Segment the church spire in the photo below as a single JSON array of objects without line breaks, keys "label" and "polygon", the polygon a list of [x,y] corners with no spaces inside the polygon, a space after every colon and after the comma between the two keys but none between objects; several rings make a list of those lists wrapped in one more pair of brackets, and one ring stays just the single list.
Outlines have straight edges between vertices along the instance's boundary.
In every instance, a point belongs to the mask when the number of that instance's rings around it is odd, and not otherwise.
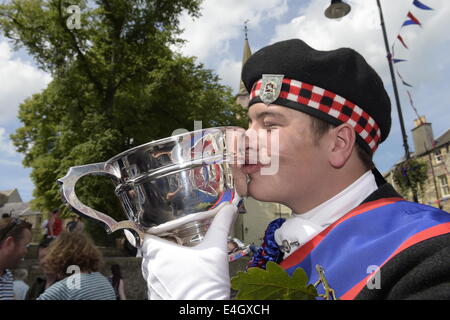
[{"label": "church spire", "polygon": [[[242,67],[251,55],[251,51],[248,40],[248,31],[247,24],[249,20],[244,21],[244,33],[245,37],[244,42],[244,46],[242,62]],[[242,80],[240,80],[239,93],[238,91],[237,98],[237,102],[243,106],[243,107],[247,107],[248,102],[249,98],[249,94],[246,89]]]}]

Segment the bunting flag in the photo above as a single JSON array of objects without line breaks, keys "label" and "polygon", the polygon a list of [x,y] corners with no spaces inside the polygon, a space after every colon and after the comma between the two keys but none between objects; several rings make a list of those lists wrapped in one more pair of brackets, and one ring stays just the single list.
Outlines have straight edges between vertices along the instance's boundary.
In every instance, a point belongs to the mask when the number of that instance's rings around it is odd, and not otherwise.
[{"label": "bunting flag", "polygon": [[[406,43],[405,39],[403,37],[399,32],[395,40],[392,45],[392,54],[388,54],[388,59],[394,64],[406,61],[408,60],[403,59],[397,59],[395,58],[394,49],[397,41],[399,41],[404,48],[409,50],[410,49]],[[411,93],[408,89],[414,87],[406,81],[402,76],[397,69],[397,66],[393,66],[399,78],[401,79],[402,83],[405,87],[409,100],[411,106],[417,116],[418,119],[420,119],[418,112],[414,105]],[[407,18],[400,27],[400,31],[404,27],[410,25],[417,25],[422,27],[421,23],[413,14],[410,9],[407,14]],[[413,0],[413,4],[415,8],[422,10],[434,10],[434,9],[426,5],[419,0]]]},{"label": "bunting flag", "polygon": [[413,25],[417,25],[422,26],[418,19],[409,11],[407,15],[407,16],[409,19],[404,22],[402,26]]},{"label": "bunting flag", "polygon": [[400,34],[397,36],[397,38],[402,44],[406,49],[409,49],[405,42],[404,41],[404,40]]},{"label": "bunting flag", "polygon": [[413,87],[413,86],[406,82],[398,71],[397,69],[397,74],[401,80],[403,84],[404,85],[409,87]]},{"label": "bunting flag", "polygon": [[411,106],[416,114],[418,120],[419,118],[420,120],[420,117],[417,110],[414,105],[411,94],[409,91],[410,90],[406,90],[408,95]]},{"label": "bunting flag", "polygon": [[419,1],[418,0],[414,0],[413,5],[414,5],[419,8],[423,10],[433,10],[433,9],[425,5]]}]

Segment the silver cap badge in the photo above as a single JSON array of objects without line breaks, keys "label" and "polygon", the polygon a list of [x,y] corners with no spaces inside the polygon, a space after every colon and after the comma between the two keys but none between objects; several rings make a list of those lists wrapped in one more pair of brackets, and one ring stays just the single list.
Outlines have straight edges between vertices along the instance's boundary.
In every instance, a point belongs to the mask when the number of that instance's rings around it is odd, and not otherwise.
[{"label": "silver cap badge", "polygon": [[278,97],[281,91],[282,81],[285,75],[263,74],[261,80],[262,82],[259,95],[262,102],[268,105],[274,102]]}]

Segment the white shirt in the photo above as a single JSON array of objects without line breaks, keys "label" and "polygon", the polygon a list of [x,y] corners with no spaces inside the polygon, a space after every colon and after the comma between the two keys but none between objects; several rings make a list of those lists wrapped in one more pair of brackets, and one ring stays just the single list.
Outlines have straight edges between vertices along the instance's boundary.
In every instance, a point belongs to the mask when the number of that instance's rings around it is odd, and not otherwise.
[{"label": "white shirt", "polygon": [[25,300],[26,295],[29,289],[29,287],[24,281],[20,280],[14,280],[13,285],[15,297],[16,300]]},{"label": "white shirt", "polygon": [[287,219],[280,228],[275,231],[275,240],[280,247],[289,243],[290,248],[289,252],[284,252],[284,258],[288,257],[295,250],[306,243],[313,238],[323,230],[343,216],[351,210],[356,207],[373,192],[378,189],[374,176],[371,171],[368,171],[350,185],[335,196],[316,207],[302,214],[293,213],[291,218]]}]

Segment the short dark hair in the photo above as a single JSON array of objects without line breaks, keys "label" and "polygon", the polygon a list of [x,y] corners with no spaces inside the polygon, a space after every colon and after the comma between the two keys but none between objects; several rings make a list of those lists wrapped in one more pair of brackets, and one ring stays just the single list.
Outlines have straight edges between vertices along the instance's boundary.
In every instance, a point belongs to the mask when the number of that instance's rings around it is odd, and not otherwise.
[{"label": "short dark hair", "polygon": [[56,208],[51,211],[52,214],[59,213],[60,211],[60,209],[58,208]]},{"label": "short dark hair", "polygon": [[7,213],[3,213],[2,216],[2,218],[9,218],[10,216],[11,215]]},{"label": "short dark hair", "polygon": [[[308,116],[311,120],[311,128],[313,135],[315,145],[318,144],[323,135],[331,129],[337,126],[312,116]],[[367,170],[371,170],[374,166],[371,154],[366,151],[357,143],[355,143],[355,146],[358,157],[361,161]]]},{"label": "short dark hair", "polygon": [[21,239],[23,234],[23,230],[27,229],[31,231],[32,226],[29,222],[22,220],[18,218],[4,218],[0,223],[0,241],[2,241],[8,237],[9,236],[13,237],[14,241],[17,241]]}]

